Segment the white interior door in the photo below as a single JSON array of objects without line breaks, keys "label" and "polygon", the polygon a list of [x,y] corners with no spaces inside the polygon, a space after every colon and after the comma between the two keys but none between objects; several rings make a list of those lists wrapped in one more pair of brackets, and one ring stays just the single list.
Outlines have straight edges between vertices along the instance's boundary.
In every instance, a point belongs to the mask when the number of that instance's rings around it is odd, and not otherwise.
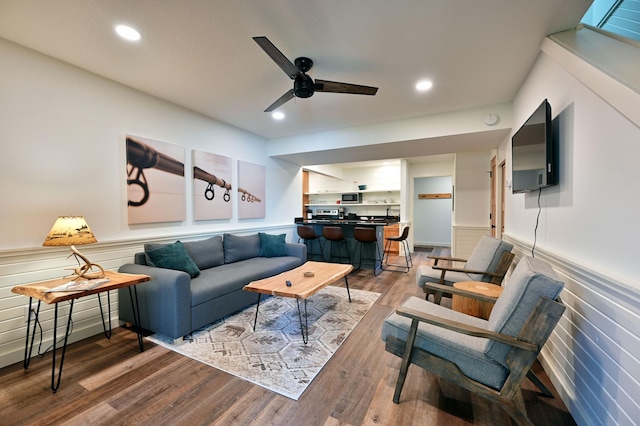
[{"label": "white interior door", "polygon": [[419,194],[439,194],[452,193],[452,176],[442,176],[438,177],[414,178],[413,221],[414,232],[413,230],[414,245],[423,246],[438,246],[451,247],[452,214],[452,198],[432,199],[420,199]]}]

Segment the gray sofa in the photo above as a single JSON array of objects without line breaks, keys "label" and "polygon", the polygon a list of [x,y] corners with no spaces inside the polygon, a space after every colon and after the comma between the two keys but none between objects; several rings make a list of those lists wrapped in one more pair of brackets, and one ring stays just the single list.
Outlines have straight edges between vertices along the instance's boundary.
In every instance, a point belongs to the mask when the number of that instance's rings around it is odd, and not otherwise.
[{"label": "gray sofa", "polygon": [[[250,281],[261,279],[292,269],[306,262],[306,248],[304,244],[286,243],[283,235],[258,234],[244,236],[226,234],[199,241],[168,244],[145,244],[145,253],[136,253],[134,263],[121,266],[118,271],[126,273],[145,274],[151,276],[151,281],[136,286],[139,305],[141,327],[176,340],[208,324],[257,302],[257,294],[241,290]],[[129,291],[125,289],[119,289],[119,317],[122,321],[134,323]]]}]

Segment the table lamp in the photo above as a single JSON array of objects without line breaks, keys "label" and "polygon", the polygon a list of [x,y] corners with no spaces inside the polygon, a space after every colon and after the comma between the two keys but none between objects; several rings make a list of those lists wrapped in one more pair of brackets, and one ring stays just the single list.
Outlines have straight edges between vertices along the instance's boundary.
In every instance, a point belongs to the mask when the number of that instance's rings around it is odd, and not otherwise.
[{"label": "table lamp", "polygon": [[[59,216],[42,245],[44,246],[70,246],[72,254],[76,259],[79,266],[74,268],[66,268],[74,271],[73,275],[64,278],[78,279],[82,278],[87,279],[103,278],[105,274],[103,268],[99,265],[91,262],[75,248],[75,245],[94,243],[98,242],[85,220],[83,216]],[[99,269],[100,271],[95,270],[91,272],[94,267]],[[80,258],[85,263],[81,264]]]}]

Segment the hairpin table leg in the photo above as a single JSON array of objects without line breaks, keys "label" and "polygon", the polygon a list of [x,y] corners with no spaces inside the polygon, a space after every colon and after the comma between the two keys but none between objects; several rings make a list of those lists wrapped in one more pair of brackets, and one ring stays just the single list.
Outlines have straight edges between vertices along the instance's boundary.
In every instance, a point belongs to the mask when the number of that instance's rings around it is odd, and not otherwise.
[{"label": "hairpin table leg", "polygon": [[258,298],[255,317],[253,328],[253,330],[254,332],[256,328],[258,315],[260,303],[261,297],[261,293],[258,293]]},{"label": "hairpin table leg", "polygon": [[56,351],[58,308],[59,303],[56,303],[54,310],[55,311],[54,318],[53,339],[52,360],[52,365],[51,388],[54,394],[56,393],[60,385],[64,360],[67,346],[71,322],[74,300],[70,300],[70,305],[65,335],[63,345],[60,361],[58,369],[57,382],[55,373],[56,367]]},{"label": "hairpin table leg", "polygon": [[300,325],[304,345],[308,343],[308,340],[309,333],[308,324],[307,301],[306,297],[304,300],[304,316],[305,320],[304,327],[302,321],[302,316],[301,312],[298,298],[296,298],[296,302],[298,310]]}]

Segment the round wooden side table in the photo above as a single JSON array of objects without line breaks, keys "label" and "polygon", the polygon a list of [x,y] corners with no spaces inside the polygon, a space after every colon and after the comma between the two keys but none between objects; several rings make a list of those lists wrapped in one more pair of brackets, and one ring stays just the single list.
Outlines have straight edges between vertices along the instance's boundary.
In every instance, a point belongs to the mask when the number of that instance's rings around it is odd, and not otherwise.
[{"label": "round wooden side table", "polygon": [[466,314],[485,319],[488,319],[495,301],[503,291],[503,287],[491,283],[472,281],[454,283],[453,287],[460,289],[494,298],[494,302],[482,301],[468,297],[453,294],[452,299],[452,309]]}]

